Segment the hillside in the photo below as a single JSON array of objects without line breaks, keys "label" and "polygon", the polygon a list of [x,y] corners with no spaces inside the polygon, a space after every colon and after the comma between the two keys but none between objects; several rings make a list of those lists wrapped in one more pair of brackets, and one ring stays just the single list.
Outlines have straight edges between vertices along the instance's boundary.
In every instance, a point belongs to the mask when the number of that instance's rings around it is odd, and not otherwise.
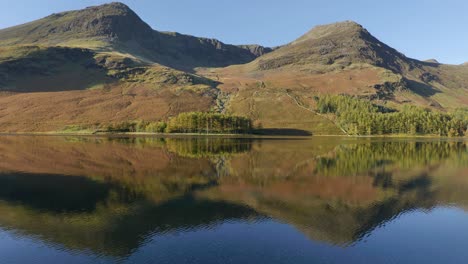
[{"label": "hillside", "polygon": [[135,56],[143,60],[185,70],[190,70],[195,67],[220,67],[249,62],[257,57],[270,51],[270,49],[255,45],[244,45],[238,46],[225,44],[215,39],[201,38],[170,32],[161,32],[154,30],[126,5],[119,3],[112,3],[99,6],[90,7],[82,10],[70,11],[51,15],[42,19],[18,26],[0,30],[0,45],[3,46],[32,44],[36,45],[61,46],[87,48],[99,51],[112,51]]},{"label": "hillside", "polygon": [[468,65],[445,65],[433,60],[421,61],[409,58],[380,41],[359,24],[349,21],[316,27],[289,44],[275,48],[268,48],[257,45],[229,45],[216,40],[154,30],[126,5],[119,2],[51,15],[26,24],[0,30],[0,130],[4,132],[59,131],[69,126],[92,126],[136,120],[159,121],[187,111],[214,111],[247,116],[265,133],[305,135],[316,134],[342,134],[346,132],[336,124],[334,115],[320,114],[317,110],[317,98],[326,95],[349,95],[367,100],[390,111],[397,111],[409,104],[442,112],[450,112],[468,105]]},{"label": "hillside", "polygon": [[229,105],[231,111],[248,115],[271,127],[280,122],[281,126],[294,127],[309,130],[310,126],[298,112],[306,113],[310,120],[311,115],[322,124],[326,123],[321,116],[313,113],[316,105],[314,98],[327,94],[346,94],[370,100],[375,103],[389,108],[400,109],[409,104],[441,111],[450,111],[455,108],[466,107],[468,103],[468,66],[446,65],[433,62],[424,62],[409,58],[375,38],[365,28],[354,22],[346,21],[329,25],[317,26],[296,40],[256,59],[248,64],[232,66],[220,69],[202,69],[198,73],[208,77],[216,76],[222,84],[218,87],[222,90],[234,94]]},{"label": "hillside", "polygon": [[261,70],[269,70],[286,67],[302,67],[305,69],[313,70],[310,66],[315,64],[332,66],[336,69],[342,68],[354,63],[365,63],[389,69],[396,72],[401,72],[409,70],[414,65],[413,61],[407,58],[402,54],[386,45],[374,37],[365,29],[360,25],[351,21],[346,21],[329,25],[317,26],[298,39],[268,55],[263,57],[255,62],[256,69]]}]

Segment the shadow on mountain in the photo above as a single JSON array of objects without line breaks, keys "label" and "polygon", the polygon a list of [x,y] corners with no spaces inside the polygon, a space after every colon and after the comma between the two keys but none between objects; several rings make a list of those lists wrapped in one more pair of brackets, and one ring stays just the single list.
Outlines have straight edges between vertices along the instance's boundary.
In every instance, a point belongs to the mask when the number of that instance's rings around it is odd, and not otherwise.
[{"label": "shadow on mountain", "polygon": [[440,93],[440,91],[427,84],[419,82],[412,80],[407,79],[406,81],[408,84],[410,90],[419,95],[425,97],[431,97],[438,93]]},{"label": "shadow on mountain", "polygon": [[96,64],[94,57],[94,53],[88,50],[76,48],[54,47],[25,46],[14,48],[6,52],[18,54],[25,53],[18,57],[2,61],[0,57],[0,70],[3,74],[0,75],[0,91],[23,92],[49,92],[79,90],[84,90],[94,86],[109,84],[115,81],[108,77],[106,70]]}]

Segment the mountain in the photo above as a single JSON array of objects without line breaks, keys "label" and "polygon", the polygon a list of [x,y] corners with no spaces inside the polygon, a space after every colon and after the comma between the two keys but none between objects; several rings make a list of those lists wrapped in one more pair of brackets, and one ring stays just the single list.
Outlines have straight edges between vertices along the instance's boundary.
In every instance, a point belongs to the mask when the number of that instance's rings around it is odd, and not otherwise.
[{"label": "mountain", "polygon": [[411,67],[412,61],[394,49],[379,41],[360,25],[351,21],[320,26],[314,28],[301,37],[287,45],[256,61],[256,67],[260,70],[267,70],[291,66],[300,65],[305,67],[316,64],[344,67],[348,66],[353,63],[366,63],[400,72],[407,70]]},{"label": "mountain", "polygon": [[[256,59],[250,63],[211,70],[200,70],[199,74],[209,77],[218,76],[221,83],[220,89],[236,94],[229,103],[230,111],[250,116],[258,120],[270,127],[279,124],[284,127],[296,128],[323,133],[319,128],[328,122],[321,117],[310,113],[315,106],[315,97],[325,94],[347,94],[371,100],[375,103],[392,108],[399,109],[408,104],[445,111],[450,109],[468,106],[468,67],[442,64],[431,61],[423,62],[408,57],[378,40],[362,26],[351,20],[327,25],[317,26],[296,40]],[[273,107],[272,98],[275,98]]]},{"label": "mountain", "polygon": [[117,2],[79,10],[54,14],[36,21],[0,30],[0,123],[3,131],[57,131],[69,126],[104,125],[132,120],[163,121],[183,111],[215,111],[248,116],[267,133],[320,134],[343,134],[332,117],[316,113],[316,98],[325,94],[346,94],[365,99],[384,108],[398,110],[407,105],[415,105],[443,112],[468,105],[468,65],[447,65],[432,61],[419,61],[408,57],[377,39],[361,25],[351,21],[318,26],[286,45],[270,49],[259,45],[229,45],[216,40],[154,30],[126,5]]},{"label": "mountain", "polygon": [[4,46],[11,45],[26,44],[88,48],[98,51],[115,51],[125,54],[131,54],[145,61],[153,62],[179,69],[190,70],[195,67],[221,67],[229,65],[246,63],[270,51],[271,49],[256,45],[244,45],[238,46],[225,44],[215,39],[201,38],[169,32],[161,32],[154,30],[127,6],[121,3],[112,3],[87,8],[82,10],[65,12],[51,15],[42,19],[18,26],[0,30],[0,45]]}]

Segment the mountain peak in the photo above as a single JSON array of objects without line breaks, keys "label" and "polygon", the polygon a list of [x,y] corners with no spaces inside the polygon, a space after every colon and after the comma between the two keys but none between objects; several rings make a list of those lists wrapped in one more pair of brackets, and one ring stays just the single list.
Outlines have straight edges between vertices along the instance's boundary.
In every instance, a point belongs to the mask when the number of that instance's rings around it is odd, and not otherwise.
[{"label": "mountain peak", "polygon": [[81,10],[69,11],[51,15],[42,19],[14,27],[0,30],[0,35],[2,39],[11,39],[15,41],[9,44],[42,43],[55,45],[70,42],[68,41],[76,42],[82,39],[97,38],[107,40],[118,40],[123,42],[135,39],[140,39],[153,34],[151,27],[141,20],[136,13],[131,10],[127,5],[117,2],[96,6],[92,6]]},{"label": "mountain peak", "polygon": [[435,59],[429,59],[424,61],[425,62],[439,64],[441,63],[437,60]]},{"label": "mountain peak", "polygon": [[311,30],[295,41],[291,44],[294,44],[313,39],[319,39],[327,37],[333,35],[352,35],[356,34],[361,33],[369,34],[367,30],[361,25],[356,22],[347,20],[349,21],[338,22],[330,24],[322,25],[317,26],[311,29]]},{"label": "mountain peak", "polygon": [[354,21],[350,20],[344,20],[346,21],[337,22],[329,24],[319,25],[313,28],[311,31],[323,30],[330,31],[335,31],[340,30],[344,31],[355,30],[365,30],[363,26],[360,24]]},{"label": "mountain peak", "polygon": [[291,67],[314,67],[310,65],[320,65],[328,67],[332,70],[336,68],[345,67],[354,63],[359,64],[365,63],[389,69],[395,72],[402,72],[412,67],[411,61],[402,54],[377,39],[373,36],[361,25],[353,21],[346,21],[337,23],[317,26],[296,40],[287,45],[259,58],[257,61],[259,70],[269,70],[286,66]]},{"label": "mountain peak", "polygon": [[131,54],[146,61],[158,63],[167,66],[184,70],[190,70],[196,67],[219,67],[250,62],[256,58],[271,51],[271,49],[255,45],[241,45],[237,46],[225,44],[215,39],[200,38],[176,33],[161,32],[154,30],[126,5],[119,2],[106,4],[88,7],[84,9],[59,13],[25,24],[0,30],[0,46],[35,44],[39,44],[47,46],[67,46],[87,48],[99,51],[117,51],[124,54]]},{"label": "mountain peak", "polygon": [[110,6],[118,8],[126,9],[130,9],[127,5],[121,2],[113,2],[109,3],[101,5],[102,6]]},{"label": "mountain peak", "polygon": [[123,3],[119,2],[113,2],[105,4],[96,6],[91,6],[84,9],[85,10],[89,10],[105,12],[110,12],[115,14],[119,14],[119,13],[123,15],[131,13],[134,13],[132,9],[130,7]]}]

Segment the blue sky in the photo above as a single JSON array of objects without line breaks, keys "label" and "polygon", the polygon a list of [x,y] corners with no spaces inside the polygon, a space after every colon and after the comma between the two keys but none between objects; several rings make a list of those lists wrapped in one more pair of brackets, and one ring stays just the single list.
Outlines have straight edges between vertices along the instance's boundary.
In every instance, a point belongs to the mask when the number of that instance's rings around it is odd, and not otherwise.
[{"label": "blue sky", "polygon": [[[128,5],[156,30],[174,31],[197,36],[216,38],[224,42],[234,44],[256,43],[267,46],[274,46],[287,43],[297,38],[315,25],[347,20],[353,20],[363,25],[376,37],[408,56],[419,59],[435,58],[441,62],[456,64],[468,61],[468,1],[460,0],[412,0],[373,1],[368,0],[227,0],[122,0]],[[110,2],[102,0],[0,0],[0,29],[43,17],[52,13]]]}]

